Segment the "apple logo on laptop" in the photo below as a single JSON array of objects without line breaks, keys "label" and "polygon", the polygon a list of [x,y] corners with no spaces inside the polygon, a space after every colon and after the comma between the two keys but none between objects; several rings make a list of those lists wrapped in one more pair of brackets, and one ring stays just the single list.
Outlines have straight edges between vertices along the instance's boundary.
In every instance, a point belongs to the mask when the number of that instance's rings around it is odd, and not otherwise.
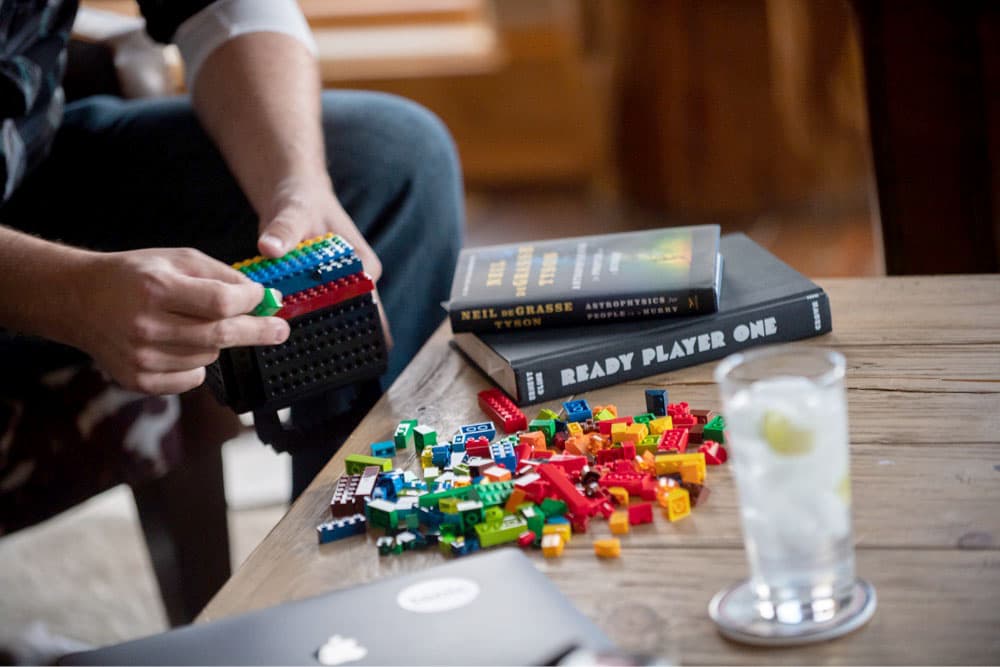
[{"label": "apple logo on laptop", "polygon": [[369,651],[355,639],[338,635],[333,635],[318,649],[317,656],[318,661],[324,665],[333,666],[363,659]]}]

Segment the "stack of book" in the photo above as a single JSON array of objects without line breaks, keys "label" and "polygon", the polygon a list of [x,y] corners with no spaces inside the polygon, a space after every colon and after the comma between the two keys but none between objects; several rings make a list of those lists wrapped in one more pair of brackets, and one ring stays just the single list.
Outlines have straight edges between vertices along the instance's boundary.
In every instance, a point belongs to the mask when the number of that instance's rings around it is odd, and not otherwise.
[{"label": "stack of book", "polygon": [[714,360],[751,346],[798,340],[831,331],[830,305],[825,291],[742,234],[721,236],[717,225],[701,225],[475,248],[462,250],[447,307],[456,346],[522,406]]}]

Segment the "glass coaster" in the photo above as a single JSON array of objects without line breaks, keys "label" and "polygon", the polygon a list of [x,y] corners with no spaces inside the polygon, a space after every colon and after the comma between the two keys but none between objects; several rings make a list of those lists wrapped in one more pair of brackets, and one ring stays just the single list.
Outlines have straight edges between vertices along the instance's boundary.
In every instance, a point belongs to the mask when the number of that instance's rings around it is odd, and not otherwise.
[{"label": "glass coaster", "polygon": [[709,614],[723,636],[734,641],[759,646],[794,646],[824,641],[845,635],[862,626],[873,616],[877,602],[875,590],[871,583],[859,578],[853,586],[850,602],[842,607],[830,618],[820,621],[809,619],[796,623],[785,623],[763,619],[758,614],[756,606],[757,600],[747,580],[721,590],[714,596],[709,605]]}]

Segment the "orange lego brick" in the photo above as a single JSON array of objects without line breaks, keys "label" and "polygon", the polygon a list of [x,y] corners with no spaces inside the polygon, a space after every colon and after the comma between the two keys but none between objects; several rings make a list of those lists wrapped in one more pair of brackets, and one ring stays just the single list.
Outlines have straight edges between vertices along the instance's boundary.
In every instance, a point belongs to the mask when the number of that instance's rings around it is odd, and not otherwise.
[{"label": "orange lego brick", "polygon": [[604,558],[616,558],[621,556],[621,547],[620,540],[616,538],[610,538],[594,541],[594,549],[596,556]]},{"label": "orange lego brick", "polygon": [[609,525],[610,529],[613,534],[625,534],[629,532],[629,528],[630,526],[627,512],[623,511],[615,511],[609,519]]}]

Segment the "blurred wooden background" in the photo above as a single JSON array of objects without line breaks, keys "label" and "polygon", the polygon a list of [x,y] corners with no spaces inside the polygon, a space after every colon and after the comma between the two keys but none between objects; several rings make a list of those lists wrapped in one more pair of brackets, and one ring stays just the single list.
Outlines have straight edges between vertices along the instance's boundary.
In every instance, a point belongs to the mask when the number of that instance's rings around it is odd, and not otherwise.
[{"label": "blurred wooden background", "polygon": [[[844,1],[743,0],[299,0],[317,35],[325,86],[383,90],[412,98],[434,110],[451,129],[461,154],[469,195],[469,244],[709,221],[747,232],[801,270],[814,275],[856,275],[882,272],[879,238],[872,213],[872,187],[860,51],[849,7]],[[88,0],[90,6],[131,8],[129,0]]]}]

